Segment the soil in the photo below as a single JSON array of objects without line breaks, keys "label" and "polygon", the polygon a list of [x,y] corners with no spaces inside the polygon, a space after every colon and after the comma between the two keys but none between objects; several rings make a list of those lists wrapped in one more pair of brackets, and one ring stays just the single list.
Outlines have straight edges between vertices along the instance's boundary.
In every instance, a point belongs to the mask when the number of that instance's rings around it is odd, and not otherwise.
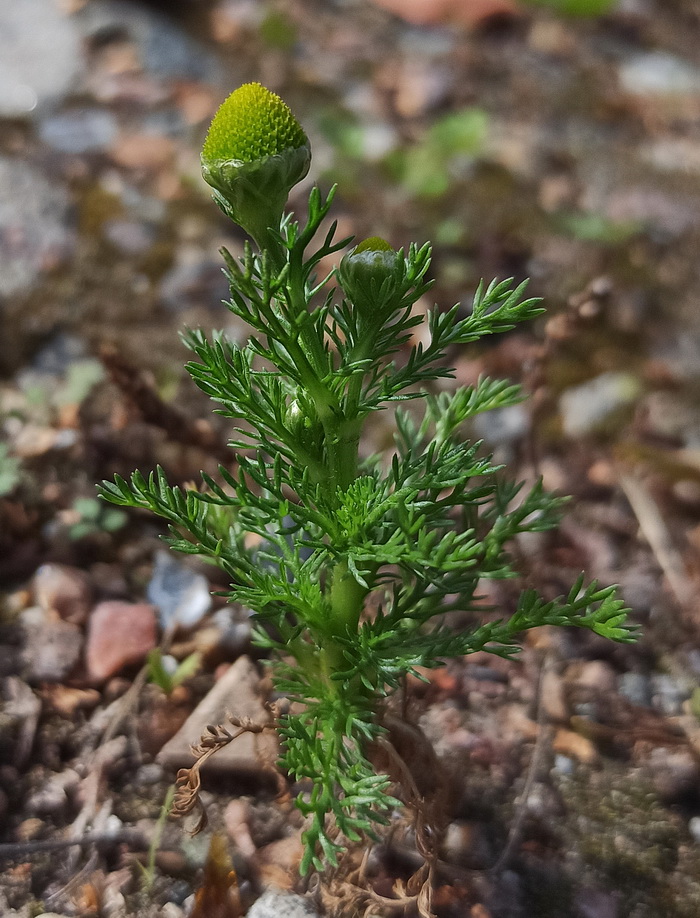
[{"label": "soil", "polygon": [[[245,80],[258,79],[287,99],[309,132],[314,154],[310,178],[293,192],[292,207],[301,208],[311,182],[337,186],[339,235],[382,235],[396,246],[433,239],[433,297],[440,307],[469,303],[480,277],[524,277],[548,308],[543,320],[450,356],[460,385],[486,374],[520,381],[529,397],[524,406],[480,420],[473,432],[516,478],[573,496],[560,530],[512,546],[523,581],[490,587],[489,602],[509,610],[524,584],[554,598],[580,575],[619,585],[642,635],[636,645],[614,645],[586,634],[545,630],[528,635],[515,662],[478,653],[406,684],[403,713],[427,737],[447,788],[446,829],[433,879],[432,911],[441,918],[695,918],[700,900],[700,400],[700,15],[695,0],[620,0],[601,15],[567,18],[542,5],[479,2],[464,16],[459,4],[410,3],[400,16],[369,0],[161,3],[80,0],[59,4],[47,39],[31,0],[15,0],[23,85],[36,88],[35,106],[22,110],[22,95],[0,100],[0,430],[0,811],[0,914],[238,918],[269,888],[305,895],[319,915],[416,915],[416,872],[422,869],[409,814],[397,814],[385,838],[356,849],[323,878],[298,878],[301,821],[254,743],[203,777],[209,828],[192,838],[164,808],[179,754],[165,762],[159,752],[234,666],[252,711],[270,696],[263,658],[251,644],[249,613],[207,596],[227,586],[208,566],[158,571],[159,524],[143,513],[113,514],[95,501],[94,482],[161,464],[172,482],[184,483],[228,460],[226,427],[185,375],[182,327],[224,327],[238,341],[246,334],[224,309],[219,246],[240,254],[244,238],[218,214],[199,175],[198,152],[211,115],[226,93]],[[152,625],[128,630],[134,646],[113,668],[97,667],[90,651],[107,602],[141,609]],[[158,645],[170,662],[195,660],[181,681],[148,681],[147,654]],[[362,444],[366,454],[391,446],[390,419],[381,417]],[[36,47],[63,68],[49,84],[30,68]],[[101,636],[121,649],[127,631]]]}]

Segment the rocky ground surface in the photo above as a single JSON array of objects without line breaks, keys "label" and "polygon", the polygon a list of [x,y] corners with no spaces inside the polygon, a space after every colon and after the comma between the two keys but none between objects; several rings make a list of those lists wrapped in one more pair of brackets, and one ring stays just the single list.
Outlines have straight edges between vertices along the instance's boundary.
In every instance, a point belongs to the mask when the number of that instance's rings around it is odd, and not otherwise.
[{"label": "rocky ground surface", "polygon": [[[549,311],[539,324],[451,357],[462,385],[487,372],[520,381],[532,398],[522,406],[481,418],[474,431],[518,477],[574,496],[560,531],[513,546],[525,581],[551,597],[567,590],[579,572],[620,585],[643,634],[637,645],[620,647],[577,633],[530,634],[516,663],[477,654],[408,685],[407,707],[443,762],[452,803],[432,907],[443,918],[694,918],[700,898],[700,610],[700,20],[697,0],[618,0],[601,16],[574,19],[507,1],[206,0],[152,4],[111,0],[14,0],[0,8],[0,690],[0,913],[10,916],[283,916],[416,914],[400,903],[400,886],[418,866],[409,828],[398,814],[390,836],[319,883],[298,880],[300,823],[270,778],[270,755],[249,737],[213,759],[204,784],[210,827],[192,838],[167,818],[168,788],[202,729],[228,712],[262,718],[270,687],[250,637],[249,613],[210,594],[227,586],[211,569],[187,565],[163,552],[153,519],[108,508],[95,500],[94,481],[162,463],[171,481],[184,482],[228,459],[225,430],[185,377],[182,326],[225,327],[237,339],[245,333],[219,303],[226,294],[218,248],[241,252],[244,239],[219,216],[199,175],[198,153],[208,121],[226,92],[255,78],[284,95],[308,130],[315,151],[310,181],[339,184],[337,213],[342,234],[382,234],[396,245],[434,240],[437,303],[468,302],[480,277],[529,276]],[[378,419],[365,450],[388,449],[391,429]],[[511,609],[517,585],[505,585],[490,598]]]}]

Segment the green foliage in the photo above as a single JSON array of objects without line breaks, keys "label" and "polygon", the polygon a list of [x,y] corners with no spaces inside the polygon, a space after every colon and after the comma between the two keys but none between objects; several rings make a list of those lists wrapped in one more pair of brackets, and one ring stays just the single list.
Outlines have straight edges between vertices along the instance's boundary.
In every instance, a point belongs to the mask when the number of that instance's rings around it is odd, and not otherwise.
[{"label": "green foliage", "polygon": [[432,125],[421,140],[413,145],[389,155],[388,164],[391,171],[409,193],[421,197],[439,197],[448,192],[459,172],[459,167],[482,151],[488,132],[488,114],[477,107],[470,107],[444,116]]},{"label": "green foliage", "polygon": [[[162,469],[102,483],[102,496],[116,505],[149,509],[168,521],[172,549],[214,560],[231,579],[229,598],[255,611],[257,644],[270,652],[276,689],[300,705],[281,717],[282,768],[311,788],[296,801],[308,818],[302,871],[334,862],[344,844],[375,833],[398,803],[390,793],[389,777],[376,773],[368,757],[371,744],[385,732],[382,721],[385,700],[416,667],[439,667],[448,658],[484,650],[507,658],[517,653],[520,632],[546,624],[585,628],[620,642],[634,639],[614,590],[578,580],[567,596],[548,602],[527,590],[516,608],[472,629],[454,631],[443,622],[446,611],[484,616],[478,589],[484,580],[515,576],[507,546],[517,534],[554,528],[563,504],[537,484],[529,490],[510,482],[478,444],[464,440],[465,423],[481,412],[516,404],[522,397],[517,385],[484,378],[475,385],[431,395],[430,382],[452,377],[447,355],[463,346],[539,315],[540,304],[511,280],[479,285],[470,309],[431,310],[425,319],[412,308],[429,289],[430,245],[395,251],[376,237],[348,252],[334,274],[337,290],[314,272],[351,240],[335,240],[335,224],[327,224],[334,192],[324,198],[313,188],[304,224],[285,218],[262,235],[261,252],[248,247],[240,261],[223,251],[231,293],[228,309],[251,328],[250,341],[241,347],[221,333],[188,332],[184,338],[196,358],[187,367],[194,381],[234,423],[231,465],[220,466],[217,478],[203,473],[201,488],[170,486]],[[389,456],[361,457],[362,433],[380,411],[394,412],[395,448]],[[417,344],[413,332],[424,320],[428,325]]]},{"label": "green foliage", "polygon": [[570,212],[561,215],[559,221],[566,232],[578,239],[610,245],[622,244],[639,233],[642,227],[640,221],[614,221],[599,213],[584,213]]},{"label": "green foliage", "polygon": [[5,496],[11,493],[19,483],[21,479],[21,467],[19,459],[10,455],[7,445],[0,443],[0,497]]},{"label": "green foliage", "polygon": [[201,664],[201,653],[194,652],[178,663],[171,657],[165,656],[160,648],[155,648],[149,652],[147,660],[147,675],[148,681],[158,686],[168,696],[176,688],[197,672]]},{"label": "green foliage", "polygon": [[146,897],[151,895],[156,876],[156,861],[166,823],[171,810],[175,795],[175,787],[171,786],[168,790],[157,820],[148,850],[146,865],[137,860],[135,860],[141,871],[141,890]]},{"label": "green foliage", "polygon": [[616,6],[617,0],[525,0],[532,5],[547,7],[558,13],[575,17],[582,17],[603,15],[611,10]]},{"label": "green foliage", "polygon": [[269,9],[260,24],[259,31],[260,37],[268,47],[278,49],[282,51],[289,52],[293,49],[298,39],[298,30],[293,20],[280,10]]},{"label": "green foliage", "polygon": [[100,532],[115,533],[127,523],[127,517],[123,510],[106,507],[93,497],[79,497],[74,500],[71,508],[78,517],[77,521],[72,523],[68,528],[68,535],[71,540],[76,541]]}]

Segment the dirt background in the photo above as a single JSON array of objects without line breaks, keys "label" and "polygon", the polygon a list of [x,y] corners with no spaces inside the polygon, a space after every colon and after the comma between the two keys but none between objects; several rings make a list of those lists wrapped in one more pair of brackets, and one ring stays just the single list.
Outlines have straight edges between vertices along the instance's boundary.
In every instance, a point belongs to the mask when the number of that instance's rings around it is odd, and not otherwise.
[{"label": "dirt background", "polygon": [[[574,497],[560,532],[513,546],[524,581],[552,597],[566,590],[579,573],[618,584],[643,632],[638,645],[620,647],[580,634],[542,632],[528,637],[518,663],[481,655],[452,664],[408,688],[408,709],[444,763],[452,802],[433,907],[444,918],[694,918],[700,907],[700,401],[700,10],[696,0],[629,0],[595,4],[600,15],[573,17],[507,0],[377,0],[207,0],[150,4],[115,0],[14,0],[0,11],[0,790],[0,912],[4,915],[235,917],[245,914],[416,914],[396,899],[417,865],[409,828],[401,816],[361,869],[358,851],[321,886],[297,878],[300,826],[287,801],[276,799],[266,757],[252,742],[235,747],[204,780],[211,828],[193,839],[165,817],[164,800],[191,738],[225,710],[263,717],[268,688],[258,652],[250,644],[249,614],[208,595],[227,586],[214,573],[160,554],[158,524],[147,516],[111,510],[95,501],[95,481],[161,463],[172,482],[186,482],[228,460],[226,430],[183,372],[182,326],[223,327],[239,341],[245,334],[219,302],[226,294],[218,248],[241,252],[244,238],[218,214],[199,175],[199,149],[210,118],[224,96],[243,81],[259,80],[288,100],[312,139],[311,177],[294,191],[291,205],[301,208],[311,182],[338,184],[335,213],[342,234],[383,235],[396,246],[433,240],[434,301],[467,306],[480,277],[528,277],[548,312],[537,324],[450,356],[462,385],[485,373],[521,381],[531,398],[523,406],[480,419],[473,432],[523,481],[542,475],[548,488]],[[363,447],[368,452],[391,447],[391,423],[378,418]],[[510,609],[517,586],[492,592],[495,603]],[[279,900],[259,898],[268,886],[283,890]],[[307,891],[308,905],[285,894]]]}]

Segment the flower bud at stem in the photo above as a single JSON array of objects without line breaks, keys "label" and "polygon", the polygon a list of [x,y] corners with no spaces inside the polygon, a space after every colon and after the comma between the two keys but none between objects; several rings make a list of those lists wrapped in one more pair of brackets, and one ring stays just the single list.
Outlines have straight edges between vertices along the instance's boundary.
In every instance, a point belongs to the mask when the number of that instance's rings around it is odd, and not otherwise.
[{"label": "flower bud at stem", "polygon": [[308,174],[311,156],[308,138],[288,106],[275,94],[258,83],[249,83],[240,87],[225,100],[215,115],[204,143],[201,159],[203,178],[215,191],[214,197],[223,211],[253,238],[261,250],[270,250],[274,255],[278,246],[270,231],[278,231],[290,189]]},{"label": "flower bud at stem", "polygon": [[347,299],[368,319],[382,324],[393,310],[403,295],[406,276],[406,265],[402,252],[396,252],[382,237],[370,237],[358,245],[343,257],[338,268],[338,279]]}]

